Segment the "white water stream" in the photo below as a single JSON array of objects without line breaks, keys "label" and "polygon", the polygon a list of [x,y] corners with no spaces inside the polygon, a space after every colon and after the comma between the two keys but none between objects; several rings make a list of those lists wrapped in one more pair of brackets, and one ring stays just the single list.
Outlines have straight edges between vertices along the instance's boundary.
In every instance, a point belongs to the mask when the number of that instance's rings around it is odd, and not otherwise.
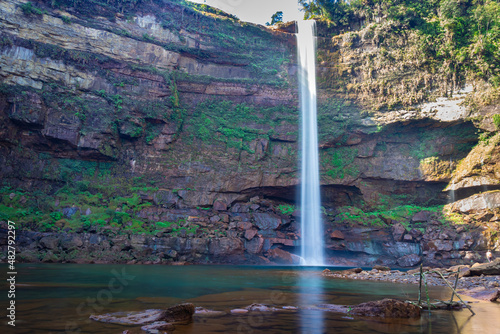
[{"label": "white water stream", "polygon": [[301,119],[301,198],[300,202],[301,212],[301,238],[302,242],[301,255],[305,265],[324,265],[324,252],[323,227],[320,208],[320,186],[319,167],[317,121],[316,70],[316,61],[315,20],[297,21],[298,30],[297,40],[299,71],[299,84]]}]

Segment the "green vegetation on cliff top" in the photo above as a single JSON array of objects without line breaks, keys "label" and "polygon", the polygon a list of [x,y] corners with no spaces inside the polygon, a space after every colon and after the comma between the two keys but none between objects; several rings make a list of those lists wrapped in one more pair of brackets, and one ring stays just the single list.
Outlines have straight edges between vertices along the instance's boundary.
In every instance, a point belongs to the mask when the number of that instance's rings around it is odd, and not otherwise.
[{"label": "green vegetation on cliff top", "polygon": [[[302,0],[306,17],[314,17],[319,21],[326,38],[334,34],[342,33],[340,40],[333,39],[333,45],[329,39],[320,40],[320,62],[332,63],[329,73],[320,77],[321,86],[359,97],[377,109],[407,107],[436,96],[447,96],[468,82],[474,82],[479,86],[474,97],[467,102],[471,105],[489,104],[500,98],[500,3],[496,1],[462,0],[428,0],[418,1],[400,0],[346,1],[316,0],[309,3]],[[342,59],[337,48],[342,45],[341,53],[346,57],[354,45],[360,46],[372,44],[377,48],[373,52],[365,51],[360,55],[353,54],[349,64],[338,66],[333,63]],[[355,29],[362,22],[362,27],[359,31],[346,33]]]}]

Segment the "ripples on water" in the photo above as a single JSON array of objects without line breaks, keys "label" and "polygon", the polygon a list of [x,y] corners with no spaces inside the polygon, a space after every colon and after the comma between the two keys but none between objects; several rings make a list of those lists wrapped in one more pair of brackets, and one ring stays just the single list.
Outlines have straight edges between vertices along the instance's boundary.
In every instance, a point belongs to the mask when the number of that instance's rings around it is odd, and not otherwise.
[{"label": "ripples on water", "polygon": [[[59,333],[63,332],[98,333],[120,333],[127,328],[132,333],[143,333],[140,328],[92,322],[88,320],[89,314],[164,308],[183,302],[188,302],[210,309],[226,311],[256,303],[299,306],[301,311],[266,314],[258,313],[207,318],[196,317],[192,325],[176,326],[176,333],[391,333],[441,333],[452,334],[483,333],[494,334],[499,333],[500,305],[487,302],[473,304],[477,316],[471,317],[467,310],[455,312],[435,311],[430,318],[425,311],[421,319],[396,321],[366,320],[318,310],[312,306],[325,303],[348,305],[385,298],[416,299],[418,286],[414,285],[323,278],[320,271],[325,268],[295,267],[176,266],[43,264],[31,265],[18,265],[16,304],[16,329],[11,333]],[[449,299],[451,293],[443,288],[431,288],[431,298]],[[116,273],[123,272],[135,278],[124,281],[127,285],[117,285]],[[9,333],[10,327],[3,326],[2,333]],[[6,305],[7,296],[1,295],[2,304]],[[1,270],[6,271],[6,267],[2,265]]]}]

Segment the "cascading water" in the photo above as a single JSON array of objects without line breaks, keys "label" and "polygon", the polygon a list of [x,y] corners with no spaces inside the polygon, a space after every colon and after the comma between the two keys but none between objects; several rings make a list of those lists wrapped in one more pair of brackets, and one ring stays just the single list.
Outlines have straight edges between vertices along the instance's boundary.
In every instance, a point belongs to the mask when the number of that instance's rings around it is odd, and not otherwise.
[{"label": "cascading water", "polygon": [[320,207],[320,189],[318,143],[317,126],[316,85],[316,73],[315,60],[316,56],[315,29],[315,21],[297,21],[298,29],[297,40],[299,71],[299,84],[301,119],[301,238],[302,242],[301,255],[305,265],[324,265],[324,251],[323,230]]}]

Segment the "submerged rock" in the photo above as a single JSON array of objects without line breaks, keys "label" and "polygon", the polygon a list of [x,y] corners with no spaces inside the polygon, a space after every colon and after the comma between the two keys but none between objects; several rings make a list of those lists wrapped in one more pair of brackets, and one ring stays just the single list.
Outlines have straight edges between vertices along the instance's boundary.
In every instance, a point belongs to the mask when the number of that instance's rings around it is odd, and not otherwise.
[{"label": "submerged rock", "polygon": [[162,310],[153,309],[149,309],[142,312],[133,312],[129,313],[123,312],[111,313],[100,315],[91,315],[89,318],[92,320],[107,323],[112,323],[124,325],[139,325],[152,323],[160,320],[160,317],[162,313]]},{"label": "submerged rock", "polygon": [[216,317],[226,315],[226,312],[206,309],[202,307],[196,307],[195,310],[195,314],[196,316],[209,317]]},{"label": "submerged rock", "polygon": [[151,324],[143,326],[140,328],[144,331],[149,332],[161,330],[169,330],[171,331],[175,329],[175,327],[173,324],[162,321],[158,321],[160,322],[155,322]]},{"label": "submerged rock", "polygon": [[420,308],[413,304],[393,299],[384,299],[377,301],[373,301],[352,306],[331,304],[324,304],[318,305],[318,309],[326,310],[332,312],[369,317],[392,318],[420,318]]},{"label": "submerged rock", "polygon": [[159,319],[159,320],[164,321],[175,323],[189,323],[192,319],[195,309],[194,305],[190,303],[185,303],[183,304],[176,305],[167,309],[163,311]]},{"label": "submerged rock", "polygon": [[270,306],[262,304],[254,303],[244,308],[250,311],[269,312],[274,312],[282,309],[280,309]]},{"label": "submerged rock", "polygon": [[500,290],[497,288],[476,287],[471,289],[467,290],[467,295],[472,297],[476,299],[489,301],[494,302],[495,302],[500,299]]},{"label": "submerged rock", "polygon": [[391,318],[416,318],[420,317],[420,308],[413,304],[397,300],[391,299],[383,299],[383,300],[364,303],[354,306],[349,313],[355,315],[374,317]]},{"label": "submerged rock", "polygon": [[135,325],[150,324],[160,322],[166,326],[165,323],[173,324],[174,323],[186,324],[190,322],[195,311],[194,305],[190,303],[176,305],[165,310],[153,309],[146,310],[142,312],[132,312],[128,313],[124,312],[111,313],[100,315],[91,315],[90,319],[95,321],[125,325]]}]

